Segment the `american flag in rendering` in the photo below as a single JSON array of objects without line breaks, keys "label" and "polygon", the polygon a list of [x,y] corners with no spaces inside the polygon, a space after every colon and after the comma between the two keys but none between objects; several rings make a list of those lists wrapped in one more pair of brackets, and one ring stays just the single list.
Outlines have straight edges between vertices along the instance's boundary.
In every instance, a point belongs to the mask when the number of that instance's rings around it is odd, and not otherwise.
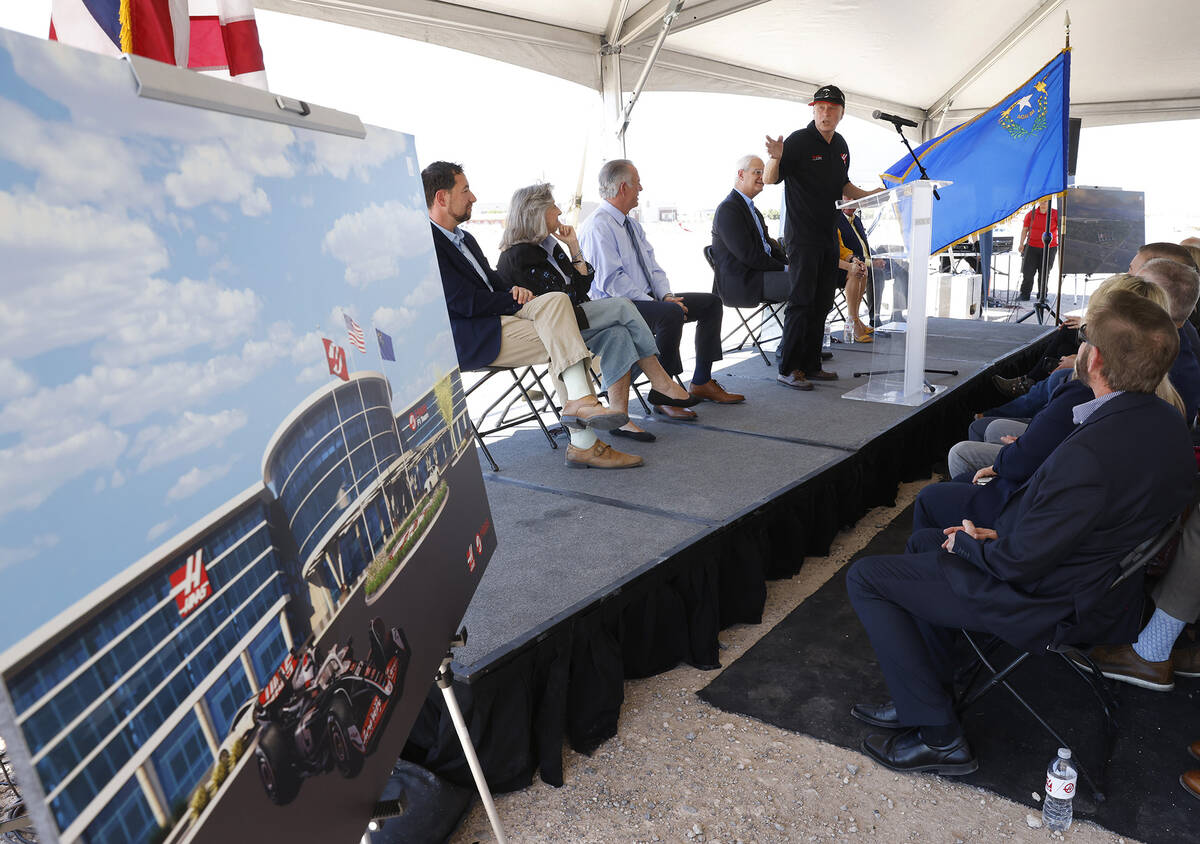
[{"label": "american flag in rendering", "polygon": [[348,315],[343,313],[349,339],[352,345],[362,353],[366,353],[365,337],[361,327]]},{"label": "american flag in rendering", "polygon": [[74,46],[113,56],[130,53],[225,78],[266,90],[267,83],[252,0],[53,0],[49,37]]}]

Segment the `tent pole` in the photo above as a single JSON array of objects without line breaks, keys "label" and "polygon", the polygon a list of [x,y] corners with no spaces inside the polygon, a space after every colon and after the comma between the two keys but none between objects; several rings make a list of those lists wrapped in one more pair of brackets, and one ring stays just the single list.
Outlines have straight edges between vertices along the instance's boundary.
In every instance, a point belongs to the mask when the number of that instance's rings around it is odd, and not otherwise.
[{"label": "tent pole", "polygon": [[646,83],[672,25],[674,21],[682,9],[684,0],[673,0],[665,12],[659,33],[632,91],[630,100],[625,108],[618,133],[623,147],[625,134],[631,118],[632,111]]}]

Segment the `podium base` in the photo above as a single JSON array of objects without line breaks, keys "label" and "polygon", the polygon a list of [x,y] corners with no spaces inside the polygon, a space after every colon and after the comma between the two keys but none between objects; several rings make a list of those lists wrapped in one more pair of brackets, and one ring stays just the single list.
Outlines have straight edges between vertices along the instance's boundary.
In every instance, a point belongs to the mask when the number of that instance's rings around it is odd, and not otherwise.
[{"label": "podium base", "polygon": [[905,394],[901,384],[869,383],[844,393],[842,397],[851,400],[893,404],[907,406],[919,406],[950,388],[946,385],[928,385],[931,391],[921,390],[914,394]]}]

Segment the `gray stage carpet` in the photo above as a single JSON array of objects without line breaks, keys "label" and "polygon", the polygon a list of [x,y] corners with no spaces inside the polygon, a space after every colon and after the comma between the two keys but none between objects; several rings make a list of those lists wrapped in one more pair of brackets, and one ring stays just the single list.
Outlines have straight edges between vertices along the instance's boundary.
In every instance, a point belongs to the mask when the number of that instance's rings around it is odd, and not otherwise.
[{"label": "gray stage carpet", "polygon": [[[501,472],[483,471],[500,544],[463,621],[470,630],[469,643],[457,651],[457,674],[467,680],[578,611],[687,546],[839,462],[922,409],[842,399],[843,393],[863,383],[851,373],[870,368],[871,346],[834,346],[835,359],[826,365],[842,377],[806,393],[789,390],[775,382],[775,369],[754,352],[728,354],[716,373],[726,389],[747,395],[745,405],[700,404],[698,423],[674,423],[657,418],[642,421],[659,439],[648,444],[603,436],[622,450],[643,455],[647,464],[643,468],[613,472],[569,470],[564,464],[565,440],[553,451],[538,430],[519,430],[507,439],[488,440]],[[1052,331],[1031,321],[1021,325],[941,319],[929,320],[928,368],[959,370],[958,376],[930,376],[932,383],[958,387]],[[934,404],[954,395],[953,389],[930,400]]]}]

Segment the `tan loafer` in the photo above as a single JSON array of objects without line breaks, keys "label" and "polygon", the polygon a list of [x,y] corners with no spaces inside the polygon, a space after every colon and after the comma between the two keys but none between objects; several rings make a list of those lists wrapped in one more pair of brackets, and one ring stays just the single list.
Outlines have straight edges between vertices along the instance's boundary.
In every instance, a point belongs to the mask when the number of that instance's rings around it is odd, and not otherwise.
[{"label": "tan loafer", "polygon": [[710,378],[710,380],[700,385],[689,385],[689,393],[693,398],[710,401],[720,404],[732,404],[745,402],[745,395],[730,393],[723,389],[715,379]]},{"label": "tan loafer", "polygon": [[618,451],[602,441],[598,440],[590,449],[583,449],[569,444],[566,453],[566,464],[572,468],[622,469],[642,466],[644,462],[642,457]]},{"label": "tan loafer", "polygon": [[592,404],[585,404],[584,399],[566,402],[560,417],[561,424],[565,427],[580,430],[590,428],[607,431],[625,425],[628,421],[628,415],[622,412],[614,411],[594,399]]}]

